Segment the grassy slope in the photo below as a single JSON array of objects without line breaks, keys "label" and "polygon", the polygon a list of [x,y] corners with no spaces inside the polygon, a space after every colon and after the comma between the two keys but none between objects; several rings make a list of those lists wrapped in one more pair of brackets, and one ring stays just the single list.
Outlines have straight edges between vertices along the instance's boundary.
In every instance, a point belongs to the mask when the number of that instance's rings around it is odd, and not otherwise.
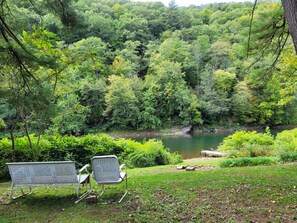
[{"label": "grassy slope", "polygon": [[[286,165],[264,166],[240,168],[232,168],[204,170],[197,170],[193,172],[177,171],[175,166],[166,166],[129,170],[129,184],[130,192],[120,205],[114,201],[120,198],[119,186],[122,190],[124,185],[112,186],[97,204],[89,205],[83,201],[78,204],[74,204],[74,190],[48,187],[36,188],[32,194],[20,199],[9,205],[0,205],[0,222],[93,222],[293,222],[297,217],[297,166],[293,164]],[[9,182],[0,184],[0,196],[4,197],[9,187]],[[217,164],[218,160],[203,160],[191,164]]]}]

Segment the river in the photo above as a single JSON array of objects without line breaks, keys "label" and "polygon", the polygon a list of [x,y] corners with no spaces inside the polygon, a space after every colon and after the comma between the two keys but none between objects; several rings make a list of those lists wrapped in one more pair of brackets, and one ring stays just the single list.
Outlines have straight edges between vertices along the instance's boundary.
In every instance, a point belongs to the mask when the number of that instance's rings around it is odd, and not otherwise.
[{"label": "river", "polygon": [[[219,145],[223,140],[224,138],[233,133],[218,133],[214,134],[207,134],[197,135],[175,136],[160,136],[152,137],[161,140],[165,146],[165,147],[169,148],[170,152],[177,152],[181,155],[183,159],[195,158],[200,156],[200,151],[203,150],[212,150],[210,149],[216,150]],[[138,141],[142,141],[145,139],[149,139],[148,137],[146,138],[134,138]]]},{"label": "river", "polygon": [[[226,131],[228,132],[221,131],[223,132],[215,133],[191,135],[166,136],[142,137],[131,137],[137,141],[141,141],[149,139],[154,138],[158,139],[162,141],[165,147],[169,148],[170,152],[177,152],[181,155],[183,159],[187,159],[200,157],[200,151],[205,150],[216,150],[223,141],[225,137],[234,133]],[[271,130],[272,135],[276,136],[278,132],[285,130],[289,130],[297,127],[296,125],[288,125],[286,126],[281,126],[273,128]],[[250,129],[250,131],[254,130],[258,132],[264,132],[266,128],[259,128],[255,127],[255,129]]]}]

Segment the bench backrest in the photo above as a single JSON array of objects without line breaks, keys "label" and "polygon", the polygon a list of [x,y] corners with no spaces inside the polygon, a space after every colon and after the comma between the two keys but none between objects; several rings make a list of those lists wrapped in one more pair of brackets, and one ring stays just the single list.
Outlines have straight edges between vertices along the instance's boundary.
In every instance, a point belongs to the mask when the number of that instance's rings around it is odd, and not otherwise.
[{"label": "bench backrest", "polygon": [[58,184],[69,184],[78,183],[78,180],[77,176],[74,162],[70,161],[54,161],[50,162],[25,162],[7,163],[13,184],[16,186],[33,185],[31,186]]}]

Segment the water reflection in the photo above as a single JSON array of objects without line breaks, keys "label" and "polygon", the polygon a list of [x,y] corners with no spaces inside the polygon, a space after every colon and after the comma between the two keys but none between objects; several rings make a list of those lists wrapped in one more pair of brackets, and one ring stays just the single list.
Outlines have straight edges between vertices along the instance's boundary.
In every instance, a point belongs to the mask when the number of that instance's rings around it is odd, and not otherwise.
[{"label": "water reflection", "polygon": [[[139,138],[133,138],[138,141],[142,141],[145,139],[155,138],[160,140],[164,143],[165,147],[169,148],[171,152],[177,152],[181,155],[183,159],[188,159],[193,158],[200,157],[200,150],[216,150],[219,145],[223,142],[224,138],[234,133],[228,132],[220,133],[204,134],[196,135],[174,136],[162,136]],[[271,134],[275,136],[280,132],[287,129],[287,130],[292,129],[297,127],[292,125],[293,126],[284,126],[272,129],[271,130]],[[262,128],[262,130],[253,130],[259,132],[265,132],[265,128]],[[248,131],[253,131],[252,129]]]},{"label": "water reflection", "polygon": [[[206,134],[200,135],[172,136],[163,136],[151,137],[161,140],[165,146],[166,147],[170,149],[170,152],[177,152],[181,155],[183,159],[195,158],[200,156],[200,151],[203,150],[209,150],[211,149],[216,150],[218,146],[223,140],[224,138],[230,134],[231,133],[224,133],[220,134]],[[150,139],[147,137],[145,138],[136,138],[137,141],[142,141],[145,139]]]}]

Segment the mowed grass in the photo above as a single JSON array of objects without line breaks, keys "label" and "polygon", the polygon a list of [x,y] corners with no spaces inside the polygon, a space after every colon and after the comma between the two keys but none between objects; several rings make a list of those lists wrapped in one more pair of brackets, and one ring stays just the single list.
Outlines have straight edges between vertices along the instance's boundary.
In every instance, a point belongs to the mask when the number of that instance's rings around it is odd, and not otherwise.
[{"label": "mowed grass", "polygon": [[[129,169],[129,193],[120,204],[116,203],[124,189],[124,185],[111,186],[96,204],[88,204],[84,201],[74,205],[75,198],[74,191],[66,188],[44,187],[34,188],[33,193],[17,200],[8,205],[0,205],[0,223],[13,222],[136,222],[297,222],[297,164],[282,164],[270,166],[245,167],[237,168],[218,168],[219,159],[205,160],[193,161],[183,164],[200,165],[213,165],[217,168],[201,169],[194,171],[177,170],[175,166],[164,166],[145,168]],[[0,183],[0,197],[5,198],[9,190],[10,182]],[[93,183],[94,189],[99,190],[100,188]]]}]

